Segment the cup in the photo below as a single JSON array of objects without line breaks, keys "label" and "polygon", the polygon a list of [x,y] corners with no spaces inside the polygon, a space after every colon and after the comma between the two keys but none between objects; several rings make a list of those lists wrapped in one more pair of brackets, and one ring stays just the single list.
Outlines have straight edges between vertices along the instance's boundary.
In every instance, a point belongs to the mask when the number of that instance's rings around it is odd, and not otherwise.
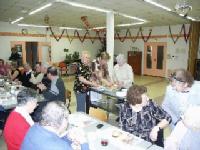
[{"label": "cup", "polygon": [[102,138],[101,141],[101,145],[103,146],[107,146],[108,144],[108,139]]}]

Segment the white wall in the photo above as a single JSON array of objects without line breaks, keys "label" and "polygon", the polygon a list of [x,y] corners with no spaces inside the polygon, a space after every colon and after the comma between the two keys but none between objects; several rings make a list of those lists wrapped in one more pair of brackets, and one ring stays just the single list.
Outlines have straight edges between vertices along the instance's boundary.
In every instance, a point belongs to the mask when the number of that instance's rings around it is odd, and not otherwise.
[{"label": "white wall", "polygon": [[[11,51],[10,52],[11,47],[10,42],[13,41],[28,41],[47,42],[51,42],[52,58],[52,62],[58,62],[64,60],[66,53],[62,50],[65,48],[69,49],[69,53],[73,53],[75,51],[82,52],[80,51],[86,50],[90,51],[92,59],[93,58],[95,58],[96,54],[101,47],[101,44],[99,40],[97,40],[92,44],[90,40],[85,40],[82,44],[79,39],[74,39],[71,44],[69,42],[67,38],[63,38],[58,42],[53,38],[47,38],[50,36],[44,37],[29,37],[7,36],[0,36],[0,58],[7,60],[9,58]],[[41,28],[21,27],[4,22],[0,22],[0,32],[4,32],[21,33],[21,30],[24,28],[28,30],[28,34],[46,34],[46,30],[47,29]],[[54,29],[56,34],[61,34],[60,31],[58,31]],[[73,35],[73,31],[72,31],[68,33],[70,34],[68,35]],[[85,32],[82,33],[80,32],[79,31],[80,35],[84,35]],[[48,31],[47,33],[49,36],[50,32],[50,31]]]},{"label": "white wall", "polygon": [[[147,41],[150,42],[166,42],[167,44],[167,52],[168,56],[167,59],[166,70],[171,69],[183,68],[187,69],[187,62],[189,46],[189,39],[187,43],[185,42],[184,37],[180,37],[177,42],[178,43],[174,44],[170,36],[169,31],[169,27],[167,26],[162,26],[160,27],[153,27],[149,28],[149,27],[142,28],[143,30],[143,34],[144,36],[148,36],[149,32],[149,29],[152,29],[152,36],[161,35],[166,35],[169,37],[165,38],[157,38],[153,39],[151,38]],[[118,40],[115,40],[115,54],[124,53],[126,56],[127,58],[127,51],[130,51],[132,47],[136,47],[139,48],[140,51],[144,52],[144,43],[143,39],[138,39],[134,44],[130,39],[126,39],[123,43]],[[174,26],[171,26],[172,32],[172,34],[179,34],[182,25],[178,25]],[[132,29],[131,32],[132,36],[136,36],[137,32],[140,29]],[[120,36],[124,36],[126,31],[121,31],[120,34]],[[186,25],[186,31],[187,33],[189,29],[189,25]]]}]

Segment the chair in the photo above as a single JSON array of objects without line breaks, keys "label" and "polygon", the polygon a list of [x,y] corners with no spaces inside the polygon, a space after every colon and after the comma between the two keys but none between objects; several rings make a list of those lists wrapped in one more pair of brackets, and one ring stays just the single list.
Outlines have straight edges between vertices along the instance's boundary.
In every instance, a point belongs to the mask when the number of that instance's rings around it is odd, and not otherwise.
[{"label": "chair", "polygon": [[98,108],[96,108],[90,107],[89,114],[89,115],[102,121],[107,122],[108,119],[107,116],[106,112]]},{"label": "chair", "polygon": [[66,100],[66,104],[69,111],[71,111],[69,109],[71,101],[71,91],[67,89],[66,88],[65,94]]}]

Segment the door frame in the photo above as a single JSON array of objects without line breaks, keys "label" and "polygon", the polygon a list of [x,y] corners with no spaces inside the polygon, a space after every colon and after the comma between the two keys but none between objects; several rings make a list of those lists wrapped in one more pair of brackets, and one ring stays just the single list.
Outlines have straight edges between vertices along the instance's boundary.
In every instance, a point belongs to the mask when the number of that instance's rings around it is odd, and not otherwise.
[{"label": "door frame", "polygon": [[[165,77],[166,73],[166,64],[167,58],[166,60],[167,56],[167,43],[165,42],[146,42],[148,43],[144,43],[144,52],[143,56],[144,60],[143,67],[143,74],[146,75],[157,76],[161,77]],[[157,68],[156,70],[156,65],[157,63],[155,63],[155,60],[154,62],[152,57],[152,69],[147,69],[146,66],[146,62],[147,50],[147,46],[150,45],[154,48],[151,50],[154,50],[156,46],[160,46],[158,45],[164,46],[163,62],[163,67],[162,71],[159,71]],[[153,51],[152,54],[153,56]],[[157,62],[157,59],[156,61]]]}]

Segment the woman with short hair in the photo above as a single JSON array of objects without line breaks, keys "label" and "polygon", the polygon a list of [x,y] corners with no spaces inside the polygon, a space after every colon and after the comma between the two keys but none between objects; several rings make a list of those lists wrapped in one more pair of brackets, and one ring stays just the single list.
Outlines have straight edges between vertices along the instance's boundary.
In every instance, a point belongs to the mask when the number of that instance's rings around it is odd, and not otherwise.
[{"label": "woman with short hair", "polygon": [[126,131],[147,141],[152,142],[158,145],[163,147],[164,146],[163,141],[163,136],[160,131],[166,127],[171,121],[171,117],[159,106],[156,103],[149,99],[146,93],[147,92],[147,88],[143,86],[134,85],[129,88],[129,89],[127,93],[127,102],[121,105],[119,117],[120,117],[120,125],[122,128],[122,130]]}]

